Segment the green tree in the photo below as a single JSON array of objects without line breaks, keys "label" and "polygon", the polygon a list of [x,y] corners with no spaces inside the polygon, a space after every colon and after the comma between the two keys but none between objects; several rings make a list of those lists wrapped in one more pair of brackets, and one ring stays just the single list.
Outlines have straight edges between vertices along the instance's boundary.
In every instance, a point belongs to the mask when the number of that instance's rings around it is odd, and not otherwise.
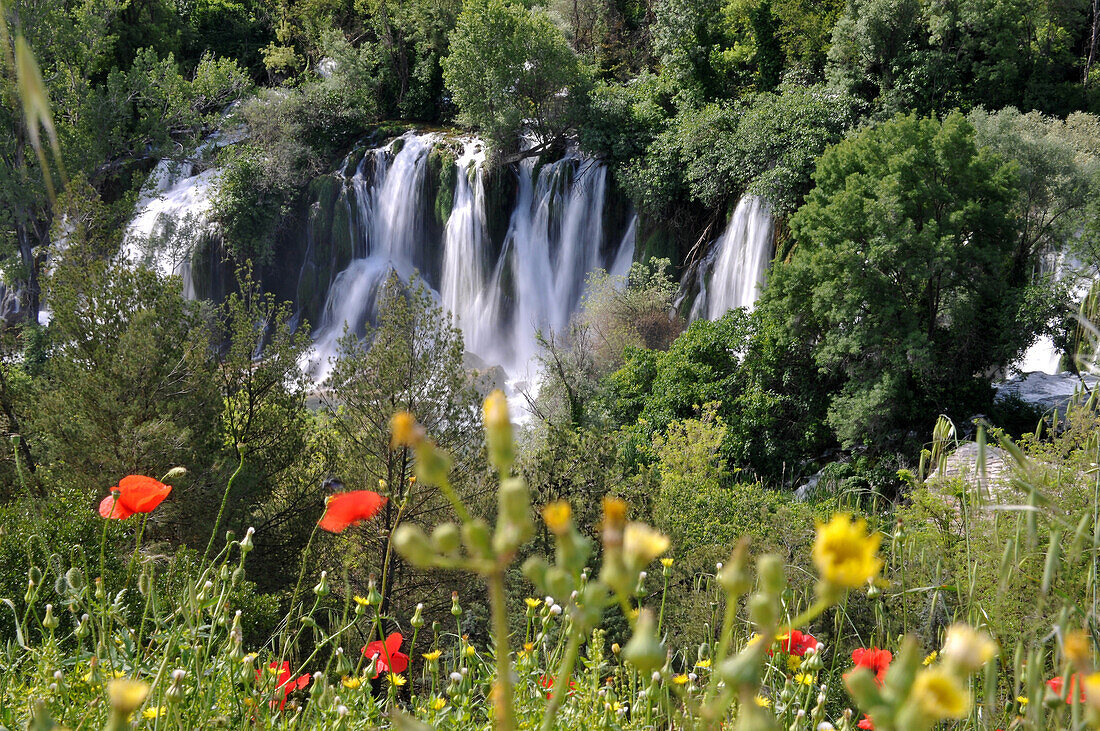
[{"label": "green tree", "polygon": [[508,0],[475,0],[465,5],[451,37],[450,52],[443,62],[444,79],[458,110],[460,122],[478,129],[502,151],[512,151],[518,143],[520,130],[527,126],[538,142],[531,154],[561,142],[579,121],[578,111],[587,95],[588,72],[560,31],[542,10],[531,10]]},{"label": "green tree", "polygon": [[[364,585],[367,571],[382,574],[388,534],[396,527],[398,518],[434,521],[428,517],[446,514],[450,506],[435,487],[409,482],[413,474],[412,452],[404,447],[391,447],[389,422],[394,412],[409,411],[440,446],[449,452],[455,463],[451,475],[457,489],[469,495],[474,490],[482,456],[479,400],[471,374],[463,367],[463,336],[418,280],[406,285],[393,273],[380,288],[376,305],[377,321],[362,338],[351,331],[340,340],[338,355],[324,389],[322,403],[337,435],[341,481],[351,489],[381,490],[389,499],[379,518],[364,535],[367,549],[356,561],[355,582]],[[399,562],[390,567],[386,602],[415,602],[424,593],[408,593],[418,575],[414,569]],[[431,597],[438,602],[449,597],[449,592]]]},{"label": "green tree", "polygon": [[841,380],[829,408],[828,421],[845,445],[890,443],[910,433],[925,433],[932,414],[943,413],[964,419],[990,402],[989,377],[1019,356],[1049,319],[1053,304],[1045,299],[1042,284],[1030,281],[1036,252],[1021,236],[1014,210],[1019,192],[1017,166],[976,145],[974,128],[958,113],[940,121],[903,115],[831,147],[817,163],[816,186],[790,223],[796,244],[789,264],[775,268],[762,305],[776,319],[790,323],[790,338],[808,344],[818,369]]}]

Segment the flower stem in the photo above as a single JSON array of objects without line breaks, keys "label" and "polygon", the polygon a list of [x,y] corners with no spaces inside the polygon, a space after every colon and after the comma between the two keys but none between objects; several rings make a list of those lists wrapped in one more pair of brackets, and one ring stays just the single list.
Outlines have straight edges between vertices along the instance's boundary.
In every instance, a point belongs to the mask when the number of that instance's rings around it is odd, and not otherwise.
[{"label": "flower stem", "polygon": [[499,568],[487,577],[489,586],[495,647],[496,673],[493,696],[496,728],[503,731],[512,731],[515,727],[513,700],[513,688],[511,678],[511,664],[508,621],[503,569]]},{"label": "flower stem", "polygon": [[583,634],[580,624],[574,623],[571,629],[571,633],[554,682],[554,687],[558,689],[558,693],[553,693],[547,706],[541,727],[542,731],[550,731],[556,728],[555,719],[563,699],[568,692],[568,685],[578,656]]},{"label": "flower stem", "polygon": [[239,445],[237,449],[239,462],[237,468],[228,481],[214,525],[211,534],[210,539],[204,553],[200,566],[204,566],[214,544],[233,484],[243,468],[244,460]]}]

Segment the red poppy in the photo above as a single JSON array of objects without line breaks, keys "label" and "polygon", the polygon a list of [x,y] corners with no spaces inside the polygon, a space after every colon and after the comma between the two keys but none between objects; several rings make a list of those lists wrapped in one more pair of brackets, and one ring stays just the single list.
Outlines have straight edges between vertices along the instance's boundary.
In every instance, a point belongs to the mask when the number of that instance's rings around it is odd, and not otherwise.
[{"label": "red poppy", "polygon": [[109,495],[101,501],[98,511],[104,518],[125,519],[136,513],[150,513],[171,493],[172,487],[147,476],[129,475],[120,480],[119,484],[112,488],[112,493],[118,491],[117,500],[114,494]]},{"label": "red poppy", "polygon": [[873,648],[859,648],[853,651],[852,656],[853,661],[857,667],[864,667],[875,673],[876,684],[881,685],[892,660],[892,653],[888,650]]},{"label": "red poppy", "polygon": [[1086,701],[1083,685],[1079,683],[1079,677],[1077,673],[1070,675],[1069,690],[1068,694],[1065,692],[1064,683],[1064,678],[1060,676],[1048,680],[1046,684],[1057,696],[1065,700],[1067,704],[1073,704],[1072,695],[1076,689],[1078,693],[1081,704]]},{"label": "red poppy", "polygon": [[[547,674],[543,674],[539,679],[539,683],[542,688],[547,690],[546,696],[548,699],[552,698],[552,689],[555,682],[555,678]],[[574,680],[570,680],[569,685],[569,693],[566,695],[571,695],[575,689],[576,685]]]},{"label": "red poppy", "polygon": [[325,512],[318,525],[324,530],[335,533],[341,533],[349,526],[372,518],[386,502],[387,498],[374,492],[362,490],[335,494],[328,499]]},{"label": "red poppy", "polygon": [[788,654],[801,657],[809,650],[816,649],[818,642],[812,635],[796,630],[791,630],[785,637],[781,636],[780,643],[781,649]]},{"label": "red poppy", "polygon": [[[281,710],[285,708],[287,697],[296,690],[307,686],[311,678],[310,674],[304,674],[295,679],[291,675],[289,662],[284,660],[280,666],[275,660],[268,665],[268,670],[274,674],[278,669],[278,680],[275,691],[281,691],[281,697],[271,700],[271,707]],[[261,678],[264,671],[261,667],[255,670],[257,681]]]},{"label": "red poppy", "polygon": [[864,714],[863,719],[858,722],[858,728],[868,730],[873,730],[875,727],[873,722],[867,714]]},{"label": "red poppy", "polygon": [[371,642],[362,649],[363,655],[369,659],[377,658],[375,666],[375,674],[371,677],[376,677],[383,672],[401,673],[407,670],[409,658],[407,654],[400,652],[399,649],[403,641],[402,633],[394,632],[387,637],[384,643],[380,641]]}]

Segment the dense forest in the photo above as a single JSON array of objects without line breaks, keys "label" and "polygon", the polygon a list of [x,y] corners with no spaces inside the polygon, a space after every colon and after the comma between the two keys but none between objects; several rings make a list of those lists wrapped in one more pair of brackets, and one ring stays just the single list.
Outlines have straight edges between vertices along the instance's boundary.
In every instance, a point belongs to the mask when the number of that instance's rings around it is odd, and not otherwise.
[{"label": "dense forest", "polygon": [[1100,330],[1100,2],[1091,0],[0,0],[0,427],[11,440],[0,462],[0,728],[475,728],[1020,729],[1100,727],[1100,667],[1097,343]]}]

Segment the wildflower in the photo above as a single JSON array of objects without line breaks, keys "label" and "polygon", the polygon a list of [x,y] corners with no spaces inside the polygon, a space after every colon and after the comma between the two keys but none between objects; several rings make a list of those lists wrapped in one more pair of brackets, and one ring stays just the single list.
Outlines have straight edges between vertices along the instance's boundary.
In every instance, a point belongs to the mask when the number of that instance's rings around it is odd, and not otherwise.
[{"label": "wildflower", "polygon": [[400,673],[406,671],[408,666],[408,656],[398,650],[403,642],[402,633],[394,632],[389,635],[384,642],[380,641],[371,642],[362,649],[363,656],[376,659],[374,677],[376,677],[382,672]]},{"label": "wildflower", "polygon": [[945,660],[955,665],[967,673],[974,672],[986,664],[996,653],[997,648],[996,644],[986,633],[978,631],[968,625],[959,623],[949,628],[943,649],[943,653]]},{"label": "wildflower", "polygon": [[[788,633],[779,635],[776,639],[780,644],[782,651],[795,656],[802,657],[807,651],[816,650],[818,640],[808,633],[804,633],[798,630],[792,630]],[[772,654],[770,650],[768,654]]]},{"label": "wildflower", "polygon": [[674,563],[674,559],[670,557],[660,558],[661,565],[666,568],[671,568]]},{"label": "wildflower", "polygon": [[814,675],[809,673],[801,673],[794,676],[795,683],[807,686],[813,685],[816,679]]},{"label": "wildflower", "polygon": [[937,668],[921,670],[916,677],[911,690],[911,697],[926,716],[937,721],[951,718],[958,719],[966,717],[971,705],[968,691],[960,685],[955,676],[946,670]]},{"label": "wildflower", "polygon": [[864,718],[858,722],[858,728],[866,730],[873,730],[875,727],[871,718],[866,714],[864,714]]},{"label": "wildflower", "polygon": [[361,685],[361,679],[357,676],[346,676],[342,678],[341,683],[344,687],[353,690],[358,689]]},{"label": "wildflower", "polygon": [[624,553],[639,565],[644,567],[667,550],[670,544],[669,538],[646,524],[637,522],[631,522],[625,527],[623,542]]},{"label": "wildflower", "polygon": [[440,711],[447,706],[447,702],[445,699],[441,697],[437,697],[430,702],[429,706],[433,709],[431,710]]},{"label": "wildflower", "polygon": [[353,599],[356,604],[361,607],[365,607],[369,605],[370,601],[366,598],[359,595],[354,595]]},{"label": "wildflower", "polygon": [[390,421],[391,439],[391,448],[395,449],[399,446],[415,447],[424,439],[424,431],[409,412],[399,412],[394,414]]},{"label": "wildflower", "polygon": [[813,559],[824,581],[840,587],[858,588],[877,575],[883,562],[875,556],[883,536],[879,533],[867,534],[867,522],[863,519],[853,521],[848,514],[835,514],[827,524],[818,524],[817,533],[813,549]]},{"label": "wildflower", "polygon": [[140,707],[147,697],[149,690],[149,685],[143,681],[126,679],[116,679],[110,681],[107,686],[109,700],[112,707],[118,714],[124,717]]},{"label": "wildflower", "polygon": [[1086,699],[1090,707],[1095,711],[1100,711],[1100,672],[1095,672],[1085,676],[1083,683],[1086,694]]},{"label": "wildflower", "polygon": [[1065,679],[1061,676],[1056,677],[1047,681],[1047,686],[1060,698],[1066,701],[1067,704],[1073,704],[1072,695],[1077,692],[1082,703],[1086,700],[1083,687],[1079,688],[1079,675],[1075,673],[1070,676],[1068,693],[1065,688]]},{"label": "wildflower", "polygon": [[712,662],[711,658],[707,658],[696,662],[695,667],[699,668],[708,669],[712,666]]},{"label": "wildflower", "polygon": [[603,513],[603,541],[606,548],[617,548],[622,546],[623,538],[623,530],[626,524],[627,503],[620,498],[605,496],[602,501]]},{"label": "wildflower", "polygon": [[859,648],[853,651],[852,656],[853,661],[857,667],[864,667],[875,673],[876,683],[881,686],[886,673],[893,658],[891,651],[872,647],[873,648]]},{"label": "wildflower", "polygon": [[156,706],[152,707],[149,707],[143,710],[142,714],[143,718],[152,720],[158,718],[167,712],[167,708],[164,706]]},{"label": "wildflower", "polygon": [[801,667],[802,661],[798,656],[791,655],[787,657],[787,667],[789,672],[793,672]]},{"label": "wildflower", "polygon": [[[284,660],[281,664],[275,661],[271,662],[267,668],[268,672],[278,676],[275,689],[281,692],[282,697],[271,701],[272,710],[276,708],[281,710],[285,708],[287,697],[297,689],[305,688],[309,683],[312,675],[304,674],[296,678],[292,677],[289,662]],[[255,672],[257,680],[262,676],[263,669],[257,668]]]},{"label": "wildflower", "polygon": [[938,651],[933,651],[927,655],[922,662],[922,665],[927,667],[937,660],[938,656]]},{"label": "wildflower", "polygon": [[1020,695],[1015,698],[1016,702],[1022,707],[1026,707],[1029,703],[1029,699],[1025,696]]},{"label": "wildflower", "polygon": [[333,533],[341,533],[348,527],[369,519],[376,515],[383,505],[387,502],[387,498],[374,492],[362,490],[336,494],[328,498],[325,512],[319,523],[320,528]]},{"label": "wildflower", "polygon": [[527,609],[535,609],[542,603],[542,599],[536,599],[532,597],[528,597],[522,601],[527,605]]},{"label": "wildflower", "polygon": [[761,695],[757,695],[754,699],[756,705],[762,708],[770,708],[772,704],[771,700]]},{"label": "wildflower", "polygon": [[685,674],[681,674],[673,677],[672,682],[678,685],[682,685],[686,684],[689,680],[689,676]]},{"label": "wildflower", "polygon": [[571,510],[570,504],[564,500],[559,500],[548,504],[542,509],[542,513],[544,521],[550,531],[556,535],[561,536],[568,532],[570,526]]},{"label": "wildflower", "polygon": [[[171,493],[172,487],[147,476],[129,475],[121,479],[119,484],[112,488],[112,494],[103,499],[97,511],[105,518],[122,520],[136,513],[150,513]],[[117,498],[113,493],[118,492]]]},{"label": "wildflower", "polygon": [[391,686],[398,687],[405,685],[407,681],[405,677],[401,675],[392,672],[388,674],[388,678]]},{"label": "wildflower", "polygon": [[[543,674],[539,680],[539,685],[547,691],[546,696],[549,699],[553,697],[552,692],[555,682],[555,678],[547,674]],[[574,681],[570,679],[569,686],[569,690],[567,695],[572,695],[575,689],[576,685]]]},{"label": "wildflower", "polygon": [[430,662],[434,662],[439,660],[441,656],[441,651],[437,649],[431,651],[427,653],[423,653],[422,656],[426,661]]},{"label": "wildflower", "polygon": [[1065,637],[1064,644],[1064,655],[1079,669],[1088,668],[1090,664],[1090,643],[1086,634],[1082,631],[1078,630],[1070,633]]}]

